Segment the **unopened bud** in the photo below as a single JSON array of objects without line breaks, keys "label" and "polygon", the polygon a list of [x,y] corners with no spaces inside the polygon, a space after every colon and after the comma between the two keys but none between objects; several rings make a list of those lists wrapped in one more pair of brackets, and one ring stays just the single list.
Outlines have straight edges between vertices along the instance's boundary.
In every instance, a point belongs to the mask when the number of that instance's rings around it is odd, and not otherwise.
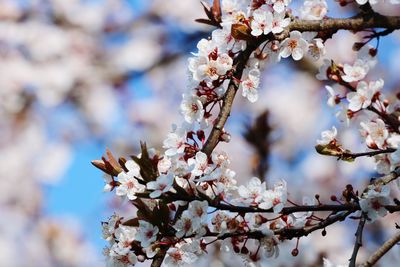
[{"label": "unopened bud", "polygon": [[321,231],[322,236],[326,236],[327,233],[325,229],[323,229],[322,233]]},{"label": "unopened bud", "polygon": [[292,255],[292,256],[296,257],[298,255],[299,251],[296,247],[295,249],[293,249],[291,253]]},{"label": "unopened bud", "polygon": [[229,143],[231,139],[231,135],[229,133],[225,132],[223,133],[222,133],[220,137],[221,139],[221,141],[228,143]]},{"label": "unopened bud", "polygon": [[332,200],[330,201],[337,201],[337,197],[335,195],[331,195],[330,199]]},{"label": "unopened bud", "polygon": [[369,52],[370,56],[375,57],[376,56],[378,51],[376,51],[378,50],[374,48],[370,48]]}]

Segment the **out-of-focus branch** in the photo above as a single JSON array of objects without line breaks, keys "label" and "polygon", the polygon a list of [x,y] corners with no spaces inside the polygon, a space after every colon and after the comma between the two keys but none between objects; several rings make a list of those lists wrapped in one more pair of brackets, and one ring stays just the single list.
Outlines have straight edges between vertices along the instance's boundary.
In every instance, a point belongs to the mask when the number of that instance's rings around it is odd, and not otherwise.
[{"label": "out-of-focus branch", "polygon": [[269,168],[269,164],[268,162],[270,151],[270,136],[272,129],[269,122],[269,111],[264,111],[257,117],[253,124],[246,125],[246,129],[243,135],[245,139],[253,148],[255,150],[254,155],[254,159],[252,162],[253,174],[262,180],[265,180],[265,175]]},{"label": "out-of-focus branch", "polygon": [[395,180],[400,177],[400,166],[390,173],[390,174],[383,176],[376,180],[374,182],[375,185],[385,185]]},{"label": "out-of-focus branch", "polygon": [[397,233],[396,235],[387,241],[376,251],[375,251],[365,263],[360,266],[363,267],[368,267],[372,266],[377,263],[377,261],[385,255],[393,246],[399,242],[400,242],[400,233]]}]

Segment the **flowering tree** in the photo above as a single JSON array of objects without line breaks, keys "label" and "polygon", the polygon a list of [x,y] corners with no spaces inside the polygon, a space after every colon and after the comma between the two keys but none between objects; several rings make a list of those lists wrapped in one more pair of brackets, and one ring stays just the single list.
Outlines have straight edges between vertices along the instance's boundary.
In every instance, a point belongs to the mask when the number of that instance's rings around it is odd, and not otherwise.
[{"label": "flowering tree", "polygon": [[[216,27],[210,38],[199,40],[198,51],[189,59],[190,87],[184,94],[180,107],[184,122],[174,126],[163,143],[164,153],[149,148],[142,142],[140,154],[129,159],[121,157],[117,160],[109,150],[101,160],[96,160],[92,163],[106,174],[105,191],[115,191],[118,196],[128,199],[138,210],[134,218],[124,218],[116,214],[103,224],[103,233],[110,246],[104,250],[110,263],[117,266],[128,266],[147,260],[152,260],[152,266],[193,264],[217,243],[226,251],[239,254],[249,263],[257,263],[268,257],[278,257],[280,245],[293,239],[297,242],[291,254],[296,257],[299,253],[299,241],[314,232],[321,231],[324,237],[328,226],[347,220],[358,221],[353,250],[348,266],[356,266],[358,252],[363,243],[363,227],[386,215],[400,211],[399,201],[393,198],[390,187],[400,175],[400,109],[396,98],[385,97],[381,91],[384,85],[383,79],[369,79],[367,75],[377,63],[378,48],[367,44],[372,40],[378,40],[400,28],[400,17],[380,15],[373,7],[383,1],[337,1],[340,5],[355,4],[359,11],[357,15],[349,18],[330,18],[326,16],[328,9],[326,0],[306,0],[297,11],[289,9],[291,0],[214,0],[211,7],[203,3],[207,18],[196,21]],[[324,59],[316,78],[330,83],[326,87],[329,94],[328,105],[338,110],[337,119],[346,123],[359,125],[361,136],[366,145],[365,152],[353,152],[342,145],[335,127],[323,132],[315,147],[318,154],[335,157],[340,161],[352,162],[361,157],[373,157],[380,177],[369,179],[367,188],[355,188],[350,184],[344,184],[341,196],[332,195],[326,204],[316,194],[314,198],[304,198],[303,203],[296,203],[289,198],[290,186],[283,179],[268,187],[265,181],[253,176],[245,185],[238,185],[227,153],[216,149],[219,143],[231,141],[231,136],[224,126],[230,114],[237,91],[252,103],[258,101],[258,90],[262,70],[289,57],[296,61],[306,58],[312,60]],[[367,33],[363,41],[354,43],[353,50],[357,51],[357,59],[351,64],[344,64],[325,58],[325,42],[340,30]],[[400,240],[398,232],[361,265],[372,266]],[[390,0],[390,4],[399,4],[397,0]],[[334,266],[325,259],[325,266]],[[396,223],[393,228],[400,228]]]}]

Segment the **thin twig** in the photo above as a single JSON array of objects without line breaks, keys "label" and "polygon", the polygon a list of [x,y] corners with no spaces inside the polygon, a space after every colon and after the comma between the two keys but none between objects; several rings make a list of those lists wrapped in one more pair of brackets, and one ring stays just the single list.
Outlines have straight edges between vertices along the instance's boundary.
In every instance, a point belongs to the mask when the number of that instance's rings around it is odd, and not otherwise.
[{"label": "thin twig", "polygon": [[352,255],[350,259],[349,267],[355,267],[356,265],[356,261],[357,255],[359,250],[362,245],[362,239],[363,231],[366,220],[366,215],[363,213],[359,222],[356,233],[355,232],[356,239]]}]

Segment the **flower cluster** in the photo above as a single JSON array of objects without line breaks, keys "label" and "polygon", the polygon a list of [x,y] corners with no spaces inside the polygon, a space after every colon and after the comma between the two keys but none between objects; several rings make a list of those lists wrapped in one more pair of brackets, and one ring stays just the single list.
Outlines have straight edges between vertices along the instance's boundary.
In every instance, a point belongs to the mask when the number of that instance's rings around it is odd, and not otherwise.
[{"label": "flower cluster", "polygon": [[[304,198],[302,208],[292,212],[283,209],[289,202],[286,182],[281,180],[271,186],[256,177],[251,178],[247,184],[238,186],[227,153],[214,150],[216,143],[230,140],[229,134],[218,124],[222,119],[227,97],[238,90],[251,102],[257,101],[262,68],[291,56],[295,61],[307,56],[315,61],[324,55],[324,43],[328,37],[316,32],[287,31],[294,15],[287,8],[291,1],[287,0],[248,1],[224,0],[220,7],[215,0],[212,9],[204,5],[208,18],[207,24],[218,23],[219,29],[213,31],[210,39],[201,39],[197,45],[198,50],[189,60],[190,88],[184,93],[180,108],[184,122],[173,126],[163,143],[164,153],[148,148],[142,143],[141,153],[130,160],[121,157],[118,161],[110,154],[94,164],[108,174],[105,190],[115,190],[118,196],[125,197],[138,209],[136,217],[127,221],[115,215],[103,225],[104,236],[110,246],[104,251],[111,261],[121,266],[128,266],[147,259],[156,260],[158,254],[165,255],[164,263],[168,266],[191,264],[207,251],[207,246],[217,241],[222,241],[222,249],[239,253],[247,261],[257,261],[264,257],[270,257],[279,255],[279,242],[309,234],[298,230],[310,225],[318,229],[325,228],[324,220],[315,216],[306,208],[322,206],[317,195],[318,206],[313,199]],[[376,63],[376,50],[365,45],[360,51],[354,64],[340,65],[325,59],[317,78],[321,80],[332,80],[349,90],[342,96],[331,87],[327,87],[330,97],[327,104],[334,107],[338,105],[348,121],[353,121],[363,111],[372,113],[368,120],[361,123],[361,133],[371,150],[397,149],[399,142],[399,120],[393,116],[394,107],[388,105],[381,92],[383,80],[366,81],[367,74]],[[347,202],[354,204],[371,220],[386,214],[389,193],[385,186],[370,188],[360,198],[349,184],[343,194]],[[329,131],[322,132],[322,139],[318,141],[317,151],[323,154],[337,156],[343,159],[351,159],[350,152],[342,148],[337,139],[338,130],[334,127]],[[301,17],[305,20],[323,19],[327,11],[327,4],[324,0],[306,1],[301,9]],[[391,160],[400,158],[398,154],[393,152]],[[215,117],[215,108],[220,107],[219,116]],[[398,167],[391,162],[388,171]],[[214,138],[215,145],[210,144]],[[297,246],[292,254],[296,254]],[[325,222],[333,219],[328,217]]]}]

